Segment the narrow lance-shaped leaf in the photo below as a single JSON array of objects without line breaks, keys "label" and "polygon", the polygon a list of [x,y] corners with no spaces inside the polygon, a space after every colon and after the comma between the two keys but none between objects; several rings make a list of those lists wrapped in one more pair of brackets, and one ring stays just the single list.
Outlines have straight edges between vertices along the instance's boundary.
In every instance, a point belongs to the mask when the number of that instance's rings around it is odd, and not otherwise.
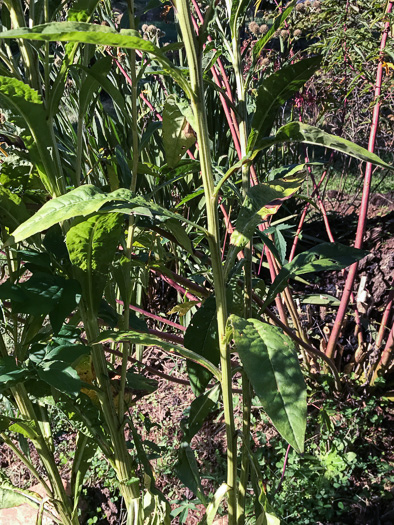
[{"label": "narrow lance-shaped leaf", "polygon": [[282,292],[286,288],[289,279],[299,275],[323,271],[343,269],[360,260],[368,254],[368,252],[336,243],[323,243],[313,248],[299,254],[290,262],[282,267],[270,288],[266,299],[262,307],[263,309],[273,301],[277,294]]},{"label": "narrow lance-shaped leaf", "polygon": [[275,136],[258,138],[251,156],[252,159],[261,151],[270,147],[275,144],[299,142],[320,146],[338,151],[367,162],[390,169],[394,169],[394,167],[384,162],[378,156],[364,148],[355,144],[352,142],[337,136],[329,134],[313,126],[298,122],[292,122],[280,128]]},{"label": "narrow lance-shaped leaf", "polygon": [[310,79],[321,63],[321,57],[312,57],[281,68],[281,69],[263,80],[262,84],[258,88],[258,92],[256,102],[256,110],[252,119],[251,130],[248,140],[248,150],[252,151],[258,136],[269,136],[279,108],[292,96],[299,91],[306,81]]},{"label": "narrow lance-shaped leaf", "polygon": [[135,331],[120,331],[116,332],[106,331],[101,333],[99,338],[96,342],[112,341],[116,342],[129,341],[135,344],[140,344],[146,346],[156,346],[160,347],[167,352],[172,353],[176,352],[183,357],[200,365],[206,368],[216,379],[220,380],[221,374],[217,367],[209,360],[188,349],[176,344],[167,342],[152,335]]},{"label": "narrow lance-shaped leaf", "polygon": [[187,443],[183,443],[178,452],[178,461],[175,466],[175,470],[178,477],[186,487],[190,489],[200,500],[205,505],[209,504],[203,492],[198,468],[196,458],[195,460],[194,452]]},{"label": "narrow lance-shaped leaf", "polygon": [[[217,323],[216,312],[216,302],[214,297],[209,297],[195,314],[192,319],[185,333],[184,342],[186,347],[209,360],[216,365],[219,363],[220,358]],[[193,392],[198,396],[203,393],[212,376],[206,369],[193,362],[187,362],[187,369]]]},{"label": "narrow lance-shaped leaf", "polygon": [[303,452],[306,423],[307,404],[306,399],[306,388],[293,341],[278,328],[255,319],[243,319],[232,314],[228,322],[232,332],[236,348],[245,371],[265,411],[280,434],[297,452]]}]

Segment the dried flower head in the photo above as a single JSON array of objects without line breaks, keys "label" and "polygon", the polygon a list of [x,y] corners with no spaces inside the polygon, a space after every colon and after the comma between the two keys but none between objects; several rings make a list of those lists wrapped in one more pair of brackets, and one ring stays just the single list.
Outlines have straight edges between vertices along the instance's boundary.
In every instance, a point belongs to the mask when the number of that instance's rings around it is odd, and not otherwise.
[{"label": "dried flower head", "polygon": [[250,32],[254,34],[254,35],[258,35],[260,33],[260,29],[258,25],[255,21],[251,21],[248,27]]},{"label": "dried flower head", "polygon": [[287,39],[289,34],[288,35],[288,31],[284,29],[285,30],[281,30],[280,35],[283,39]]},{"label": "dried flower head", "polygon": [[280,30],[278,30],[274,32],[273,35],[274,38],[279,38],[280,34]]},{"label": "dried flower head", "polygon": [[302,3],[298,3],[296,6],[296,11],[300,12],[304,11],[304,4]]},{"label": "dried flower head", "polygon": [[321,2],[319,0],[315,0],[314,5],[313,3],[313,7],[317,9],[321,7]]},{"label": "dried flower head", "polygon": [[158,29],[157,27],[153,25],[149,25],[146,30],[146,32],[151,33],[153,35],[155,35],[157,33]]},{"label": "dried flower head", "polygon": [[148,27],[148,25],[147,24],[143,24],[141,28],[142,31],[145,32],[147,31]]},{"label": "dried flower head", "polygon": [[307,7],[310,7],[311,5],[311,1],[309,0],[305,0],[304,4],[306,8]]},{"label": "dried flower head", "polygon": [[270,65],[270,61],[269,58],[264,58],[261,62],[262,66],[266,67]]},{"label": "dried flower head", "polygon": [[300,37],[302,34],[302,30],[298,29],[296,29],[293,34],[295,38],[296,37]]},{"label": "dried flower head", "polygon": [[266,24],[262,24],[260,27],[260,34],[266,34],[269,30],[269,26]]}]

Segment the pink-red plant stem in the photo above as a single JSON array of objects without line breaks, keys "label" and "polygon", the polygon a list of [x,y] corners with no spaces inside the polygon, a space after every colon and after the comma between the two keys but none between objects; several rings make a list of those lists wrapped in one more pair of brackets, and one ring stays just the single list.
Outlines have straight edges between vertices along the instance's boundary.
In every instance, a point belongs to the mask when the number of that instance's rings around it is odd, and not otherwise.
[{"label": "pink-red plant stem", "polygon": [[[346,281],[344,291],[334,324],[327,346],[326,355],[331,358],[334,356],[338,340],[346,313],[352,291],[358,268],[358,263],[354,263],[350,268]],[[385,24],[382,36],[380,48],[380,59],[377,70],[374,98],[375,103],[369,140],[368,151],[374,152],[376,136],[379,121],[380,101],[383,72],[383,55],[387,40],[388,33],[390,28],[390,23],[388,20]],[[367,163],[365,173],[363,192],[356,235],[355,247],[361,249],[363,244],[363,238],[365,230],[372,174],[372,164]],[[393,2],[389,2],[387,6],[387,15],[392,11]]]},{"label": "pink-red plant stem", "polygon": [[[136,312],[140,313],[146,317],[153,319],[157,321],[168,325],[179,330],[184,331],[186,330],[186,327],[162,317],[151,313],[144,310],[136,306],[130,304],[128,308]],[[124,306],[124,302],[120,300],[116,300],[117,303],[123,306]]]}]

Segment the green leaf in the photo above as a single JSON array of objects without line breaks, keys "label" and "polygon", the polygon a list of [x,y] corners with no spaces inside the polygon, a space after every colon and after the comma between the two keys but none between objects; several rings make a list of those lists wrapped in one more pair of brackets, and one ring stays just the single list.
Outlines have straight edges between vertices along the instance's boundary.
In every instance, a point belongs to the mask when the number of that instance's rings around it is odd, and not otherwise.
[{"label": "green leaf", "polygon": [[231,327],[236,348],[246,373],[265,411],[280,434],[297,452],[303,452],[306,424],[306,388],[293,341],[278,328],[255,319],[246,320],[231,314],[228,321]]},{"label": "green leaf", "polygon": [[230,25],[231,34],[233,38],[238,38],[237,30],[238,26],[241,22],[242,18],[244,17],[249,6],[252,0],[232,0],[231,6]]},{"label": "green leaf", "polygon": [[176,352],[187,359],[197,363],[204,367],[220,381],[221,374],[215,365],[210,361],[197,353],[192,351],[177,344],[166,342],[150,334],[141,333],[134,331],[120,331],[116,332],[110,331],[101,332],[100,336],[96,342],[99,343],[110,340],[116,342],[130,341],[131,343],[144,345],[145,346],[156,346],[160,347],[167,352],[172,353]]},{"label": "green leaf", "polygon": [[29,375],[27,370],[22,368],[18,367],[13,357],[5,357],[0,359],[0,392],[4,391],[13,385],[26,380]]},{"label": "green leaf", "polygon": [[74,398],[78,396],[82,387],[82,383],[77,372],[67,364],[61,361],[54,361],[50,362],[44,362],[41,366],[37,367],[37,371],[39,378],[62,393]]},{"label": "green leaf", "polygon": [[12,310],[16,313],[22,313],[34,315],[44,315],[49,314],[53,328],[56,333],[60,329],[65,318],[75,307],[79,300],[79,295],[80,289],[78,283],[74,280],[69,280],[60,276],[52,275],[48,273],[37,272],[28,280],[22,283],[12,284],[9,280],[0,286],[0,299],[4,300],[11,299]]},{"label": "green leaf", "polygon": [[276,136],[270,137],[258,137],[251,157],[254,158],[259,151],[266,149],[276,144],[291,142],[300,142],[320,146],[338,151],[367,162],[390,169],[394,169],[394,167],[384,162],[376,155],[348,140],[327,133],[313,126],[298,122],[292,122],[278,129]]},{"label": "green leaf", "polygon": [[112,60],[110,56],[99,59],[91,68],[85,70],[89,73],[83,82],[79,94],[79,114],[83,116],[85,115],[94,94],[96,94],[100,85],[99,81],[94,77],[96,76],[101,79],[106,79],[112,65]]},{"label": "green leaf", "polygon": [[317,246],[299,254],[289,263],[283,266],[269,289],[266,299],[262,307],[263,309],[274,300],[277,294],[282,292],[286,288],[289,279],[302,274],[313,273],[321,271],[338,270],[345,268],[365,257],[369,252],[350,247],[337,243],[323,243]]},{"label": "green leaf", "polygon": [[236,223],[236,227],[231,236],[231,244],[237,248],[237,252],[244,248],[252,237],[257,226],[262,221],[262,217],[276,212],[276,206],[281,204],[283,200],[287,199],[295,193],[300,187],[304,179],[304,175],[296,175],[285,179],[277,179],[271,182],[257,185],[249,189],[245,200],[240,210]]},{"label": "green leaf", "polygon": [[181,225],[179,221],[172,219],[168,219],[164,224],[164,228],[174,235],[179,244],[189,253],[193,253],[193,249],[191,241],[185,230],[185,228]]},{"label": "green leaf", "polygon": [[148,394],[152,393],[157,390],[158,386],[158,381],[146,377],[141,374],[136,374],[131,372],[127,372],[126,376],[127,386],[135,393],[141,393]]},{"label": "green leaf", "polygon": [[[184,340],[184,344],[187,348],[209,360],[216,365],[220,362],[220,358],[216,312],[216,303],[215,298],[211,295],[203,304],[193,317],[185,333]],[[198,396],[203,393],[212,376],[206,368],[204,368],[193,362],[187,362],[187,370],[193,392]]]},{"label": "green leaf", "polygon": [[229,490],[229,486],[224,482],[216,491],[212,500],[207,507],[206,511],[206,515],[200,525],[212,525],[217,512],[222,500],[223,500]]},{"label": "green leaf", "polygon": [[[21,489],[14,487],[7,483],[8,484],[0,484],[0,509],[5,509],[17,507],[23,504],[30,503],[31,505],[32,501],[29,496],[19,492]],[[37,501],[37,508],[39,504],[39,501]]]},{"label": "green leaf", "polygon": [[83,486],[83,483],[86,473],[98,447],[96,442],[80,432],[78,431],[74,458],[72,462],[71,479],[71,493],[73,497],[74,508],[73,509],[73,513],[78,512],[78,503]]},{"label": "green leaf", "polygon": [[185,101],[179,101],[175,95],[170,95],[166,100],[164,105],[162,129],[163,135],[163,142],[167,163],[170,168],[175,168],[179,163],[181,159],[189,148],[196,142],[196,137],[185,115]]},{"label": "green leaf", "polygon": [[202,490],[201,482],[197,463],[195,457],[194,452],[187,443],[183,443],[178,452],[178,461],[175,466],[175,470],[176,474],[183,484],[193,492],[200,500],[205,505],[209,504]]},{"label": "green leaf", "polygon": [[9,430],[18,433],[22,435],[26,438],[33,439],[37,439],[38,435],[36,431],[36,424],[34,420],[29,421],[18,418],[11,418],[4,416],[0,416],[0,431]]},{"label": "green leaf", "polygon": [[83,296],[89,305],[93,312],[97,314],[102,297],[103,291],[108,278],[109,267],[112,261],[119,242],[122,229],[123,220],[122,216],[118,214],[100,215],[96,214],[85,220],[79,221],[71,227],[66,236],[66,243],[71,262],[74,266],[76,275],[82,287]]},{"label": "green leaf", "polygon": [[217,405],[219,394],[219,385],[215,385],[213,388],[193,400],[190,407],[189,416],[186,423],[183,426],[184,437],[183,438],[186,442],[190,443],[195,434],[199,431],[207,417]]},{"label": "green leaf", "polygon": [[29,218],[29,214],[21,198],[7,188],[0,186],[0,224],[5,227],[9,228],[11,232],[13,230]]},{"label": "green leaf", "polygon": [[273,24],[267,33],[263,37],[258,40],[253,48],[253,58],[255,62],[259,56],[261,52],[272,37],[275,32],[280,28],[291,13],[293,9],[297,2],[297,0],[293,0],[288,5],[286,9],[276,18]]},{"label": "green leaf", "polygon": [[52,347],[54,345],[48,345],[48,350],[44,358],[44,361],[61,361],[71,366],[75,361],[79,360],[82,356],[87,355],[91,352],[91,347],[80,344],[65,344]]},{"label": "green leaf", "polygon": [[325,294],[311,294],[303,296],[300,299],[301,304],[325,305],[335,306],[339,306],[340,302],[340,300],[333,296],[332,296]]},{"label": "green leaf", "polygon": [[312,57],[281,68],[281,69],[264,79],[258,90],[256,102],[256,110],[252,119],[251,130],[248,140],[248,150],[252,152],[258,136],[269,136],[279,108],[305,84],[319,67],[321,62],[321,57]]},{"label": "green leaf", "polygon": [[189,96],[191,95],[189,87],[182,74],[167,58],[161,50],[151,42],[143,39],[137,31],[123,29],[119,32],[107,26],[82,22],[55,22],[47,24],[39,25],[32,28],[20,28],[2,32],[2,38],[9,39],[23,39],[41,41],[57,41],[75,43],[82,43],[113,47],[119,47],[129,49],[137,49],[152,54],[160,63],[164,71],[172,76],[181,86]]},{"label": "green leaf", "polygon": [[93,13],[98,2],[98,0],[77,0],[73,2],[67,14],[68,21],[74,21],[83,22],[88,21]]},{"label": "green leaf", "polygon": [[100,210],[106,212],[132,213],[154,217],[159,216],[173,218],[189,224],[204,232],[205,230],[192,222],[185,219],[180,215],[170,211],[151,201],[124,188],[118,189],[111,193],[104,193],[98,188],[92,185],[80,186],[66,194],[51,200],[43,205],[31,218],[19,226],[5,244],[8,245],[19,242],[33,235],[49,228],[60,222],[77,217],[85,217]]},{"label": "green leaf", "polygon": [[47,124],[47,116],[40,95],[33,89],[19,80],[12,78],[0,76],[0,101],[13,112],[11,120],[23,129],[21,137],[30,153],[32,162],[37,168],[43,183],[51,193],[60,194],[59,180],[63,177],[58,169],[58,165],[54,160],[55,153],[57,149],[57,146],[53,139],[52,133]]}]

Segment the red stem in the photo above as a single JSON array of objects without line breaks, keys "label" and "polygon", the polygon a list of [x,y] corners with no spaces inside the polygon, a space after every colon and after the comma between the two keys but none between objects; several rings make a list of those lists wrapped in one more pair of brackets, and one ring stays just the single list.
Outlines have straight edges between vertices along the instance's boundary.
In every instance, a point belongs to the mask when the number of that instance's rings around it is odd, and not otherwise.
[{"label": "red stem", "polygon": [[[347,310],[358,268],[358,263],[354,263],[350,268],[345,285],[344,291],[334,324],[327,346],[326,355],[331,358],[334,356],[338,339]],[[383,68],[382,61],[384,49],[386,45],[388,33],[390,28],[390,23],[388,20],[385,24],[380,47],[380,60],[377,71],[374,98],[375,103],[368,147],[368,151],[374,152],[376,136],[379,119],[381,88],[382,84]],[[365,173],[363,192],[356,235],[355,247],[361,249],[363,244],[363,238],[365,230],[372,174],[372,164],[367,162]],[[387,14],[392,11],[393,2],[389,2],[387,8]]]},{"label": "red stem", "polygon": [[[144,310],[136,306],[130,304],[128,309],[130,309],[139,313],[140,313],[146,317],[148,317],[160,322],[166,324],[175,328],[179,330],[185,331],[186,327],[162,317],[151,313]],[[124,302],[120,300],[116,300],[117,303],[123,306],[124,306]]]}]

